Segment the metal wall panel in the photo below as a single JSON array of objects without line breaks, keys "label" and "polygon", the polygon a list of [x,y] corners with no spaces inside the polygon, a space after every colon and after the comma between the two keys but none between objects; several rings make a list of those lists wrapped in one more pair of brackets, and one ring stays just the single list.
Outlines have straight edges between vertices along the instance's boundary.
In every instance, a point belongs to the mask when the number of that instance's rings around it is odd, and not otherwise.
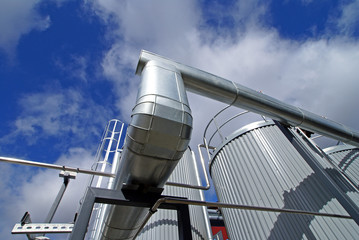
[{"label": "metal wall panel", "polygon": [[[176,211],[171,210],[159,209],[151,218],[140,234],[136,239],[142,240],[153,239],[166,240],[171,239],[175,240],[178,239],[178,228],[177,215]],[[196,174],[196,166],[194,166],[192,152],[188,149],[182,157],[169,179],[170,182],[176,182],[195,185],[201,184],[197,181]],[[207,234],[206,221],[208,221],[208,214],[205,208],[200,206],[189,206],[191,224],[192,236],[194,240],[206,240],[210,238]],[[201,200],[200,190],[179,187],[169,186],[165,186],[164,189],[163,195],[166,195],[182,197],[186,197],[193,200]]]},{"label": "metal wall panel", "polygon": [[[305,210],[307,211],[343,214],[348,214],[321,180],[277,126],[272,122],[264,122],[248,125],[231,137],[221,147],[217,149],[210,165],[210,170],[217,194],[220,202],[270,207]],[[230,239],[359,239],[359,228],[353,220],[281,213],[274,213],[242,210],[222,209],[223,216]],[[323,165],[329,164],[322,159],[317,159]],[[317,153],[313,152],[314,156],[320,157]]]},{"label": "metal wall panel", "polygon": [[359,187],[359,148],[354,147],[349,145],[340,145],[336,146],[324,149],[324,153],[325,151],[333,161],[334,164],[341,169],[350,180],[358,187]]}]

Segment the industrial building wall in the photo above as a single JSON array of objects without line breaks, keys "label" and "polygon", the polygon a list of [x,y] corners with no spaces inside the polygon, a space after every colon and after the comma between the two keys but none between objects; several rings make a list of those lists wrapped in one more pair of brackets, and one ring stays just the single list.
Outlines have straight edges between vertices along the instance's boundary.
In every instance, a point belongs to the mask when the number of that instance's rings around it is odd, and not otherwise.
[{"label": "industrial building wall", "polygon": [[[233,135],[221,146],[217,148],[210,166],[210,170],[217,194],[220,202],[258,206],[281,208],[348,215],[342,206],[305,160],[279,128],[272,122],[259,122],[245,127]],[[297,215],[285,213],[274,213],[243,210],[223,209],[222,213],[230,239],[354,239],[359,239],[359,226],[352,220],[304,215]],[[330,168],[329,164],[314,150],[308,147],[308,149],[318,161],[325,168]]]},{"label": "industrial building wall", "polygon": [[[176,211],[172,210],[159,209],[151,218],[140,234],[136,239],[143,240],[151,239],[166,240],[170,239],[174,240],[178,239],[178,224]],[[182,157],[168,181],[172,182],[176,182],[194,185],[199,185],[196,175],[196,167],[194,166],[192,152],[188,149]],[[207,212],[205,208],[200,206],[189,206],[190,215],[192,236],[194,240],[205,240],[209,239],[206,226],[206,221],[209,221]],[[163,195],[176,196],[196,200],[201,200],[200,194],[200,190],[185,188],[170,186],[165,186],[164,189]]]}]

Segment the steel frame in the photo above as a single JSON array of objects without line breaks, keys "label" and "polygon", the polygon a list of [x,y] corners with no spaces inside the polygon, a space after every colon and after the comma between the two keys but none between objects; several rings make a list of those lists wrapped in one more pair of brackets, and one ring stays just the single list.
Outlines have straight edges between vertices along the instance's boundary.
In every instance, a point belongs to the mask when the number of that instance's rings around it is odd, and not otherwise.
[{"label": "steel frame", "polygon": [[[115,205],[132,206],[146,208],[152,209],[152,206],[160,199],[164,197],[154,191],[142,194],[140,194],[135,190],[131,190],[127,189],[123,191],[89,187],[88,189],[83,202],[72,232],[69,239],[71,240],[84,239],[86,234],[92,211],[95,203],[111,204]],[[173,203],[164,203],[158,208],[164,209],[177,210],[179,240],[192,240],[191,228],[189,214],[189,209],[188,205]]]}]

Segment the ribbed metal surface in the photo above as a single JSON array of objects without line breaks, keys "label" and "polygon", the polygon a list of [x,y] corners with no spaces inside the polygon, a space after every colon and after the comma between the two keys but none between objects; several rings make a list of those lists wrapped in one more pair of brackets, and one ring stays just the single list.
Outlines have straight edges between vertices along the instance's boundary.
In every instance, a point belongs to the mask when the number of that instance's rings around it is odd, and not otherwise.
[{"label": "ribbed metal surface", "polygon": [[[173,66],[151,61],[144,68],[142,74],[142,78],[137,97],[136,104],[132,111],[131,120],[127,130],[125,143],[115,180],[114,189],[120,190],[125,182],[128,185],[135,185],[143,187],[162,187],[169,177],[186,150],[190,139],[192,127],[192,118],[183,81],[180,75]],[[133,238],[141,226],[141,221],[147,213],[148,209],[139,207],[119,206],[111,206],[105,210],[104,224],[101,227],[101,239],[105,240],[110,239],[116,240],[121,239],[125,240]]]},{"label": "ribbed metal surface", "polygon": [[333,161],[334,164],[341,169],[350,180],[358,187],[359,187],[359,150],[358,148],[346,145],[338,145],[340,146],[336,146],[325,149],[324,150],[329,156]]},{"label": "ribbed metal surface", "polygon": [[[163,240],[167,240],[169,239],[174,240],[178,239],[178,228],[177,215],[176,211],[170,210],[159,209],[151,218],[140,234],[136,239],[141,240],[156,239]],[[192,151],[187,150],[173,172],[168,181],[197,185],[199,184],[196,177],[196,166],[194,166]],[[208,221],[206,212],[204,207],[196,206],[190,206],[190,215],[192,235],[194,240],[205,240],[209,239],[207,234],[205,222]],[[172,196],[185,197],[194,200],[201,200],[200,194],[200,190],[169,186],[165,186],[163,194]]]},{"label": "ribbed metal surface", "polygon": [[[211,175],[217,192],[219,202],[303,210],[317,212],[347,214],[344,209],[303,158],[276,125],[267,122],[253,124],[244,128],[231,138],[220,148],[216,152],[210,166]],[[230,239],[359,239],[359,228],[353,220],[297,215],[282,213],[272,213],[240,210],[222,209],[224,219]],[[329,168],[330,164],[323,160],[317,159],[325,168]],[[319,155],[313,152],[315,156]]]}]

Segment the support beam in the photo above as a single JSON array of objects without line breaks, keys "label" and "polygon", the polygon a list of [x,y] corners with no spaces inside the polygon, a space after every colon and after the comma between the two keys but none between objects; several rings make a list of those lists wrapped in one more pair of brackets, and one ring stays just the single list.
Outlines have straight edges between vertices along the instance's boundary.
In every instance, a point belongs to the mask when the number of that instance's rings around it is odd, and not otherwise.
[{"label": "support beam", "polygon": [[[157,192],[142,195],[135,191],[126,190],[126,198],[122,192],[122,191],[89,187],[86,194],[80,211],[77,219],[74,226],[72,233],[69,239],[71,240],[84,239],[86,234],[91,215],[92,210],[95,203],[101,203],[119,205],[128,206],[132,206],[150,209],[159,198],[164,196],[158,195],[157,199],[152,197],[157,195]],[[187,205],[184,206],[182,205],[170,203],[169,204],[163,203],[160,208],[175,210],[177,210],[178,216],[179,226],[178,224],[179,232],[179,240],[191,240],[192,238],[190,221],[189,214],[189,209]],[[139,232],[143,229],[140,227]]]},{"label": "support beam", "polygon": [[291,130],[285,127],[276,121],[275,123],[278,127],[286,137],[292,144],[307,163],[311,167],[322,183],[326,185],[329,190],[335,197],[352,218],[359,226],[359,208],[351,198],[343,192],[336,182],[328,175],[322,165],[318,161],[311,151],[309,151],[304,141],[301,141],[300,137]]},{"label": "support beam", "polygon": [[12,231],[12,234],[39,234],[60,233],[71,233],[73,228],[74,224],[70,223],[28,223],[24,225],[23,225],[19,223],[15,225]]}]

